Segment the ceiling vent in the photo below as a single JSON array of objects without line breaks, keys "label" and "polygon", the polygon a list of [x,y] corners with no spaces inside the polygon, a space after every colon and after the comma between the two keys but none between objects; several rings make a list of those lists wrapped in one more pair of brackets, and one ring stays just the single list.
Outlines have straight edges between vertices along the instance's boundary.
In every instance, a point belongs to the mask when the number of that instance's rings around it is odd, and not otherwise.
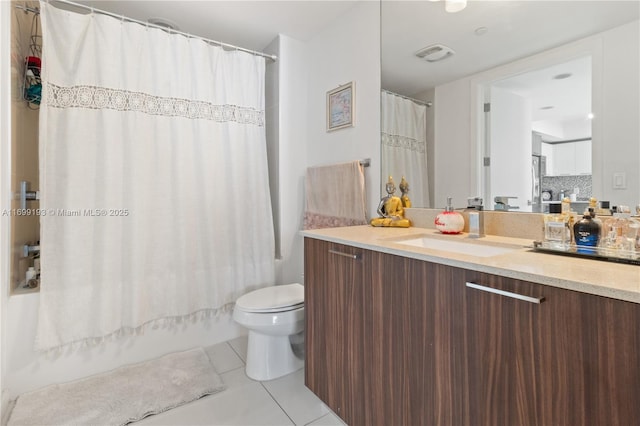
[{"label": "ceiling vent", "polygon": [[162,18],[150,18],[146,20],[151,24],[155,25],[164,29],[176,31],[180,31],[180,29],[176,23],[168,19]]},{"label": "ceiling vent", "polygon": [[455,54],[454,50],[444,45],[440,44],[436,44],[424,48],[415,53],[416,56],[428,62],[437,62],[452,56]]}]

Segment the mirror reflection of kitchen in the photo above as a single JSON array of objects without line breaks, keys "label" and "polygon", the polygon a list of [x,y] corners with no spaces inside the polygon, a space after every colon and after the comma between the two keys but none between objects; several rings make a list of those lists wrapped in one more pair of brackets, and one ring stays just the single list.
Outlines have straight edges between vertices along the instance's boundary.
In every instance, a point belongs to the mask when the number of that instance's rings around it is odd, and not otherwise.
[{"label": "mirror reflection of kitchen", "polygon": [[495,210],[535,212],[549,212],[549,203],[558,203],[565,197],[570,197],[575,211],[582,211],[592,194],[591,160],[591,104],[591,57],[586,56],[569,61],[495,81],[485,88],[485,112],[484,199],[492,203]]}]

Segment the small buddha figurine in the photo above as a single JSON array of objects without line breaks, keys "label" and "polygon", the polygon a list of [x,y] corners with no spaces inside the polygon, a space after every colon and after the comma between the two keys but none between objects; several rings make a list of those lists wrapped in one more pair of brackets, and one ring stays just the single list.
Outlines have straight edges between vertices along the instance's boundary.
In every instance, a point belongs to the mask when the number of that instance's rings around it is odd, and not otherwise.
[{"label": "small buddha figurine", "polygon": [[408,194],[409,190],[409,185],[404,176],[403,176],[399,185],[400,190],[402,195],[401,194],[401,199],[403,207],[406,208],[411,208],[411,201],[407,194]]},{"label": "small buddha figurine", "polygon": [[375,218],[370,221],[370,225],[378,227],[410,227],[411,225],[410,221],[404,217],[404,209],[402,201],[400,197],[394,195],[396,188],[392,176],[389,176],[389,180],[386,184],[385,188],[388,195],[381,199],[377,212],[382,217]]}]

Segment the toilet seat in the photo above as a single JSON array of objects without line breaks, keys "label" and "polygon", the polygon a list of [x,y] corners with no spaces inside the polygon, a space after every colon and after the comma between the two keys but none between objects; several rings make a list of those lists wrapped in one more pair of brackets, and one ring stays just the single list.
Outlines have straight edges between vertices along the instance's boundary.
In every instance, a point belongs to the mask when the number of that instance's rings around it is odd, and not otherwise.
[{"label": "toilet seat", "polygon": [[252,313],[270,313],[285,312],[304,308],[304,288],[301,284],[295,283],[293,284],[272,286],[250,292],[237,299],[235,308],[242,311]]}]

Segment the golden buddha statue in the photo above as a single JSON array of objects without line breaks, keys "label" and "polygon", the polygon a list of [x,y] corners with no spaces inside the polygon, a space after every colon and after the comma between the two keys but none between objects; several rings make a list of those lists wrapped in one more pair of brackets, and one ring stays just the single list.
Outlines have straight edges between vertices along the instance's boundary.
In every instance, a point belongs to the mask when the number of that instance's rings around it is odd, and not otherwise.
[{"label": "golden buddha statue", "polygon": [[401,199],[403,207],[404,208],[410,208],[411,206],[411,201],[407,195],[409,191],[409,185],[404,176],[403,176],[399,185],[399,186],[401,193]]},{"label": "golden buddha statue", "polygon": [[381,199],[377,212],[382,217],[375,218],[370,221],[370,225],[378,227],[410,227],[411,225],[410,221],[404,217],[404,209],[402,199],[399,197],[394,195],[396,188],[391,175],[385,187],[388,195]]}]

